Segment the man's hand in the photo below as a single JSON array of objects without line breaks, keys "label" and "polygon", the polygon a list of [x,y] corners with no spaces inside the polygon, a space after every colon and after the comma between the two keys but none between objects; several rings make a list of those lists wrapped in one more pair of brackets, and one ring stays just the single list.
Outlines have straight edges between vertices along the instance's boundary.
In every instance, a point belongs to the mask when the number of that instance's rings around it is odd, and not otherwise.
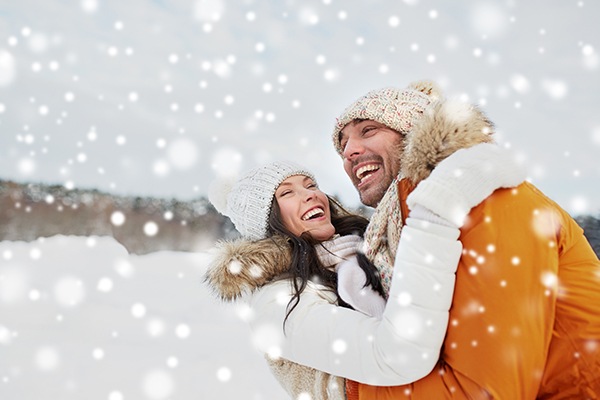
[{"label": "man's hand", "polygon": [[526,177],[524,168],[516,162],[513,154],[495,144],[485,143],[464,149],[460,149],[442,161],[432,172],[429,177],[420,182],[412,193],[407,197],[407,203],[410,209],[414,210],[418,204],[460,228],[471,209],[479,204],[499,188],[515,187],[523,182]]}]

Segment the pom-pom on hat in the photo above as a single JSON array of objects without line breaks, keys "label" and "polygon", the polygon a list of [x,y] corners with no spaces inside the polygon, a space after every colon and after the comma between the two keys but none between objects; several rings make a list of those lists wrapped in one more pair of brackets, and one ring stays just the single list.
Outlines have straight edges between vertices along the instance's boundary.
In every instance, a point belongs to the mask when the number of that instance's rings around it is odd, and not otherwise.
[{"label": "pom-pom on hat", "polygon": [[352,104],[337,118],[332,137],[335,149],[342,156],[343,150],[340,144],[340,133],[347,124],[356,119],[365,120],[373,120],[383,124],[403,134],[407,134],[412,127],[414,122],[430,104],[441,97],[441,91],[435,83],[430,81],[419,81],[411,83],[406,89],[394,88],[385,88],[372,91],[361,97]]},{"label": "pom-pom on hat", "polygon": [[213,182],[209,190],[209,200],[220,213],[230,218],[236,228],[247,240],[259,240],[267,237],[268,220],[275,191],[284,180],[295,175],[303,175],[311,178],[316,183],[314,176],[310,171],[292,162],[286,161],[278,161],[252,169],[235,181],[231,179],[224,179]]}]

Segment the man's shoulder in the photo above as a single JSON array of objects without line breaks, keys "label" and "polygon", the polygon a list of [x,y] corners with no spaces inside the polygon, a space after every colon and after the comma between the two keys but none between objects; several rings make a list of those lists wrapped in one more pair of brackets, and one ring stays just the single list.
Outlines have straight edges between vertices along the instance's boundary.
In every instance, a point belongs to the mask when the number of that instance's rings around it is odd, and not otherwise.
[{"label": "man's shoulder", "polygon": [[530,182],[525,182],[513,188],[501,188],[494,191],[490,196],[472,210],[496,210],[501,209],[506,210],[506,207],[514,207],[513,211],[519,211],[520,209],[529,210],[535,210],[540,208],[549,209],[554,209],[557,211],[564,212],[561,207]]},{"label": "man's shoulder", "polygon": [[508,224],[513,223],[526,224],[531,218],[542,213],[550,213],[559,219],[565,220],[571,218],[568,213],[536,187],[529,182],[525,182],[514,188],[501,188],[494,191],[491,195],[478,205],[472,209],[462,230],[468,230],[481,223]]}]

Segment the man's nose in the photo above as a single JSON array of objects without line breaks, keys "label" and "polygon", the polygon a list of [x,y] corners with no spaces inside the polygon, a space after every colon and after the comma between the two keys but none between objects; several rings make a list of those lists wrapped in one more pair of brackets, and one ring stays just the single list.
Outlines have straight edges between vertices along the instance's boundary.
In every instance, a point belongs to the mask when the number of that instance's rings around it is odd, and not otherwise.
[{"label": "man's nose", "polygon": [[362,154],[364,148],[362,142],[359,138],[348,138],[342,153],[343,157],[347,159],[351,159],[356,156]]}]

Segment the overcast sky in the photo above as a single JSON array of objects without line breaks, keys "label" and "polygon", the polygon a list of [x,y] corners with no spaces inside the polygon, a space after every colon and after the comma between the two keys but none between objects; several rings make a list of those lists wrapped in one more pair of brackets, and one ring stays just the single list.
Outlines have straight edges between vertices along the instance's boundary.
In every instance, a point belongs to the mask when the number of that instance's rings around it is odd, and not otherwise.
[{"label": "overcast sky", "polygon": [[204,0],[109,1],[23,0],[0,3],[0,178],[26,182],[44,182],[82,188],[94,188],[118,194],[147,195],[188,199],[207,194],[208,184],[216,178],[272,160],[291,159],[313,169],[323,189],[352,207],[359,203],[329,139],[335,117],[351,102],[369,90],[390,86],[404,87],[413,80],[434,79],[449,97],[462,97],[480,105],[497,126],[499,142],[513,148],[526,163],[531,180],[572,214],[600,213],[600,82],[599,75],[600,4],[596,1],[436,1],[414,0],[395,1],[309,0],[302,1]]}]

